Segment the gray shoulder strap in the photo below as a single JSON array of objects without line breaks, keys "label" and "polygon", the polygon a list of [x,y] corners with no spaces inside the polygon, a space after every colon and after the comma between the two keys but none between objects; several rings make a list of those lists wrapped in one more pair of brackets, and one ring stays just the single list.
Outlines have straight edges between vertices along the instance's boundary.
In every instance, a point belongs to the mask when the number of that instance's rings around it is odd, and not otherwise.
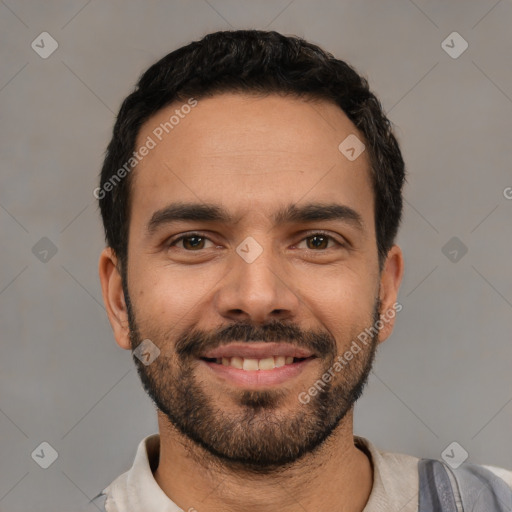
[{"label": "gray shoulder strap", "polygon": [[437,460],[425,459],[418,460],[419,482],[419,505],[418,512],[457,512],[454,494],[448,474],[443,464]]},{"label": "gray shoulder strap", "polygon": [[477,512],[512,512],[512,489],[500,478],[489,470],[479,465],[467,463],[462,465],[455,470],[451,470],[456,479],[458,484],[464,511]]},{"label": "gray shoulder strap", "polygon": [[449,470],[456,480],[464,512],[512,512],[512,490],[503,480],[487,469],[475,464],[465,463],[455,470],[438,460],[422,459],[418,462],[419,478],[419,512],[457,512],[454,495],[448,472]]}]

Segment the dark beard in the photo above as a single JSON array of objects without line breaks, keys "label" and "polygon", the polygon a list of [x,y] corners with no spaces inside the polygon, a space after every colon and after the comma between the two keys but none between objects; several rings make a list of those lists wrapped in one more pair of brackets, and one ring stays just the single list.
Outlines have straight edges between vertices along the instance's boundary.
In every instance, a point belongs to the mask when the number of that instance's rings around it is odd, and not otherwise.
[{"label": "dark beard", "polygon": [[[377,343],[376,335],[340,372],[334,372],[335,378],[322,386],[323,390],[311,398],[306,405],[297,400],[297,411],[292,415],[278,408],[288,392],[281,389],[239,391],[233,396],[241,412],[229,414],[216,407],[195,375],[199,355],[229,341],[290,341],[319,355],[326,362],[317,378],[334,365],[338,354],[335,340],[330,334],[319,331],[302,331],[295,326],[274,322],[258,328],[246,323],[236,323],[210,333],[194,329],[177,338],[175,345],[170,343],[171,337],[162,333],[150,339],[162,352],[148,367],[133,356],[144,389],[158,408],[176,429],[189,439],[206,450],[205,457],[235,471],[259,474],[268,474],[289,467],[306,454],[314,452],[326,441],[362,394],[373,364]],[[146,338],[139,331],[126,288],[125,296],[128,312],[132,351]],[[380,301],[376,300],[373,313],[374,325],[379,318]]]}]

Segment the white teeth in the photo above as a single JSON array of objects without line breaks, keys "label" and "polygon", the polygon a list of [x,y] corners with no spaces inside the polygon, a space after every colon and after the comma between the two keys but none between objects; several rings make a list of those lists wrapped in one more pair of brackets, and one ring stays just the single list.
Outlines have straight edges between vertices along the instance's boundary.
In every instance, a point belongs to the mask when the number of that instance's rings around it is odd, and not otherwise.
[{"label": "white teeth", "polygon": [[235,356],[235,357],[230,358],[230,365],[238,369],[243,369],[243,364],[244,360],[242,358],[238,357]]},{"label": "white teeth", "polygon": [[286,365],[285,356],[278,356],[274,358],[275,360],[275,367],[280,367]]},{"label": "white teeth", "polygon": [[272,357],[268,357],[270,358],[260,359],[258,362],[258,366],[259,370],[270,370],[275,368],[274,358]]},{"label": "white teeth", "polygon": [[292,356],[274,356],[261,359],[234,357],[229,358],[229,357],[216,358],[216,363],[221,364],[224,366],[231,366],[238,369],[242,369],[247,371],[266,370],[270,370],[281,367],[285,365],[292,364],[294,359]]},{"label": "white teeth", "polygon": [[252,359],[244,358],[243,363],[243,369],[251,371],[258,370],[259,366],[258,365],[258,360],[256,359]]}]

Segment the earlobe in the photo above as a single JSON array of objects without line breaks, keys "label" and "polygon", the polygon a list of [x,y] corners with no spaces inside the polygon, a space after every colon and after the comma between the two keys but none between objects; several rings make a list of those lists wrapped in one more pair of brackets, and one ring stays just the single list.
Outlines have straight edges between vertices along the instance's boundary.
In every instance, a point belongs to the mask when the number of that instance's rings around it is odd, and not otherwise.
[{"label": "earlobe", "polygon": [[99,261],[99,274],[102,290],[102,294],[109,320],[113,330],[116,341],[120,347],[127,350],[131,349],[129,334],[128,314],[124,294],[121,275],[118,269],[118,260],[113,250],[109,246],[102,251]]},{"label": "earlobe", "polygon": [[379,342],[383,341],[389,337],[393,329],[397,313],[402,309],[402,305],[398,303],[397,299],[399,290],[403,275],[404,266],[403,255],[399,246],[394,245],[389,251],[381,273],[380,286],[380,298],[381,304],[380,319],[382,323],[382,327],[379,333]]}]

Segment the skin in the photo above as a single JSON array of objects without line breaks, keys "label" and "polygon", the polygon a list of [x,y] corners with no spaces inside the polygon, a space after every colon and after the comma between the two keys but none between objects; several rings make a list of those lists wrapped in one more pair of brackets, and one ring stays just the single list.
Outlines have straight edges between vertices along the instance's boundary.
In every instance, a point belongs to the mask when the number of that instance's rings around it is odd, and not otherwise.
[{"label": "skin", "polygon": [[[289,322],[305,332],[311,330],[332,340],[333,354],[344,354],[357,335],[372,324],[376,298],[380,299],[380,313],[394,309],[403,272],[403,258],[399,246],[392,247],[380,272],[378,262],[370,168],[366,151],[352,163],[339,152],[338,145],[351,133],[365,140],[341,109],[331,103],[271,95],[222,94],[199,100],[198,105],[138,164],[133,176],[128,251],[127,286],[138,333],[130,332],[127,305],[115,254],[107,247],[101,254],[99,268],[103,296],[117,343],[129,351],[134,340],[151,339],[161,348],[158,365],[145,367],[162,385],[166,368],[170,377],[178,372],[175,343],[194,328],[211,334],[238,321],[256,327],[272,321]],[[342,417],[326,441],[289,464],[257,469],[219,457],[184,435],[159,409],[160,459],[154,477],[164,492],[183,510],[285,512],[309,510],[362,511],[372,490],[373,473],[369,458],[353,444],[353,405]],[[310,363],[300,375],[270,390],[274,406],[257,413],[250,435],[260,435],[272,414],[284,422],[306,412],[313,413],[315,400],[306,406],[298,401],[298,394],[310,388],[333,363],[326,353]],[[190,359],[191,381],[226,418],[244,419],[243,390],[210,373],[199,361]],[[190,221],[164,225],[150,235],[146,227],[154,212],[176,201],[222,204],[237,220],[232,223]],[[301,205],[310,202],[335,203],[353,208],[362,218],[361,230],[345,219],[274,225],[270,216],[289,202]],[[335,374],[332,385],[347,386],[347,375],[356,377],[371,356],[369,347],[356,355],[347,369]],[[179,104],[173,104],[154,115],[140,130],[137,148],[159,123],[167,121]],[[250,235],[264,248],[260,256],[249,265],[235,250]],[[165,240],[199,230],[207,239],[195,251],[189,239],[169,248]],[[320,229],[334,238],[317,249],[310,240]],[[385,322],[375,343],[380,343],[391,335],[394,319]]]}]

